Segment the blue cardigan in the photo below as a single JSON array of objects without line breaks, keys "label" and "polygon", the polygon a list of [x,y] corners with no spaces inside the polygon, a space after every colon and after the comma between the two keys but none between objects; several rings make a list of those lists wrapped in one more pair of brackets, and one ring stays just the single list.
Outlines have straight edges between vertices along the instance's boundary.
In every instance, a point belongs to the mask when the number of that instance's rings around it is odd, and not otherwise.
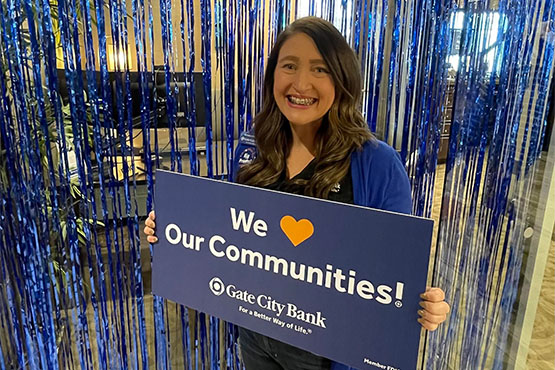
[{"label": "blue cardigan", "polygon": [[[401,213],[410,214],[412,207],[410,183],[404,166],[397,152],[383,141],[373,140],[364,144],[361,150],[353,152],[351,156],[351,169],[354,203],[362,206]],[[256,157],[256,145],[253,134],[244,133],[240,138],[235,154],[234,167],[235,175],[241,165],[249,163]],[[332,362],[331,370],[346,370],[351,368],[343,364]]]},{"label": "blue cardigan", "polygon": [[[361,150],[353,152],[351,156],[351,169],[353,188],[354,204],[401,213],[410,214],[412,206],[410,185],[406,171],[397,152],[384,142],[377,140],[366,142]],[[244,133],[240,138],[235,154],[234,167],[234,173],[236,174],[240,166],[251,162],[256,156],[256,147],[253,134]]]}]

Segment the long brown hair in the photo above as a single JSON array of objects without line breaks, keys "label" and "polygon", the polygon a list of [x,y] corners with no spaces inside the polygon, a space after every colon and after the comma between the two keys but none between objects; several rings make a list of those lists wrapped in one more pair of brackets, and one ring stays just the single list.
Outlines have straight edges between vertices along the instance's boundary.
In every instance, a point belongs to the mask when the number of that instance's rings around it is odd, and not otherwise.
[{"label": "long brown hair", "polygon": [[258,154],[254,161],[240,169],[237,176],[237,182],[257,186],[264,187],[276,182],[285,169],[292,142],[291,128],[288,121],[280,111],[273,96],[274,74],[280,50],[285,41],[295,34],[304,33],[314,41],[329,70],[335,85],[335,99],[330,109],[324,117],[316,138],[316,168],[311,180],[299,182],[304,185],[304,195],[327,198],[329,191],[348,173],[351,153],[373,137],[359,109],[359,102],[361,90],[361,76],[359,63],[355,54],[339,31],[331,23],[316,17],[305,17],[297,20],[288,26],[278,37],[268,59],[265,73],[263,107],[254,119],[254,131]]}]

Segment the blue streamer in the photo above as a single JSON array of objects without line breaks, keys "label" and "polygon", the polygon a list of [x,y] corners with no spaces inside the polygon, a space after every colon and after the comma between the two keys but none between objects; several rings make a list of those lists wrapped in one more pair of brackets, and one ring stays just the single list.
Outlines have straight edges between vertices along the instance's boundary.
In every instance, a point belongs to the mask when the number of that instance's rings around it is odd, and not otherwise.
[{"label": "blue streamer", "polygon": [[210,179],[214,177],[213,168],[213,156],[211,148],[212,148],[212,101],[211,97],[212,93],[211,72],[211,41],[209,37],[211,25],[211,16],[210,7],[206,1],[207,0],[201,0],[201,19],[202,31],[202,53],[201,62],[203,73],[203,77],[205,100],[205,108],[206,120],[205,124],[206,132],[206,153],[207,175]]}]

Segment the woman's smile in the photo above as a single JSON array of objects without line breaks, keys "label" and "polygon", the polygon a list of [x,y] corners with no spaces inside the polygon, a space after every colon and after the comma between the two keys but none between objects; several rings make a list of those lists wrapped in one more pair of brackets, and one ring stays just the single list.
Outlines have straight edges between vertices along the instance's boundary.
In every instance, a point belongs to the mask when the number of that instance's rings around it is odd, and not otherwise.
[{"label": "woman's smile", "polygon": [[296,95],[288,95],[287,97],[289,104],[292,108],[306,109],[313,105],[317,102],[316,98],[307,97],[303,97]]}]

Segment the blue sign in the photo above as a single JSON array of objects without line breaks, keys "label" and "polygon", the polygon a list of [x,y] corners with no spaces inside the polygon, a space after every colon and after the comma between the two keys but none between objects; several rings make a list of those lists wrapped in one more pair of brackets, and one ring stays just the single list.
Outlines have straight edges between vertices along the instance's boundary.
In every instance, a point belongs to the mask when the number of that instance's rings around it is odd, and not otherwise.
[{"label": "blue sign", "polygon": [[421,328],[418,322],[419,294],[425,291],[431,237],[433,224],[431,220],[355,206],[168,172],[159,170],[156,174],[156,221],[159,243],[153,248],[152,285],[155,294],[276,339],[359,369],[416,369]]}]

